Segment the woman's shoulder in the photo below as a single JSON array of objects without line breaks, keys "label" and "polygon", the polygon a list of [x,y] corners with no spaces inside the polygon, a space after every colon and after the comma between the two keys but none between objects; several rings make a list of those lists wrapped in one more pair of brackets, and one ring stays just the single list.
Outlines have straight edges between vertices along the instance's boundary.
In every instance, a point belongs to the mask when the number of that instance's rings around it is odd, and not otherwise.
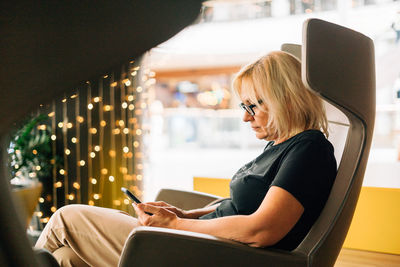
[{"label": "woman's shoulder", "polygon": [[290,138],[281,144],[283,144],[287,146],[290,146],[296,144],[312,143],[317,145],[320,144],[330,144],[330,143],[322,132],[318,130],[312,129],[308,130],[306,130],[295,135]]}]

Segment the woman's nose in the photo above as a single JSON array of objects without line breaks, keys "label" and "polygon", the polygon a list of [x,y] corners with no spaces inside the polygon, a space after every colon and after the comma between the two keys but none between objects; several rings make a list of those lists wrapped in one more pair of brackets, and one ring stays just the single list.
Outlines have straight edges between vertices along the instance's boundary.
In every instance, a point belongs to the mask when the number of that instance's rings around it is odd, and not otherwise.
[{"label": "woman's nose", "polygon": [[245,123],[246,122],[250,121],[254,119],[253,116],[252,116],[247,112],[245,111],[242,119]]}]

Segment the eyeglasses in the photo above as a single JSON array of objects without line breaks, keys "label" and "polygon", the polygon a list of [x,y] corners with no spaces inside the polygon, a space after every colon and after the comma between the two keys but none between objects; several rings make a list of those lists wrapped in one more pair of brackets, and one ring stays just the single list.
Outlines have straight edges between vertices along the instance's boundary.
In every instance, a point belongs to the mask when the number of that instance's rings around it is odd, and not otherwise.
[{"label": "eyeglasses", "polygon": [[[243,103],[240,103],[239,106],[245,111],[252,116],[256,115],[255,114],[254,110],[252,109],[256,107],[256,105],[255,104],[247,105]],[[264,102],[262,100],[258,100],[258,103],[261,104]]]}]

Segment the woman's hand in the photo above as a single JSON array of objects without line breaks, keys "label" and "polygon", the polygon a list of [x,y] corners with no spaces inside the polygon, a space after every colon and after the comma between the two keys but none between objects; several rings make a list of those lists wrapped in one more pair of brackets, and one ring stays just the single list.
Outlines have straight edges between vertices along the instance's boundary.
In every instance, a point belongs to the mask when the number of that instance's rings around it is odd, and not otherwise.
[{"label": "woman's hand", "polygon": [[146,202],[145,204],[151,205],[153,206],[162,207],[174,213],[180,218],[188,218],[187,213],[187,211],[181,209],[171,205],[163,201],[159,201],[155,202]]},{"label": "woman's hand", "polygon": [[[138,204],[134,204],[133,202],[132,206],[134,207],[135,211],[138,216],[139,221],[141,225],[148,226],[161,227],[175,229],[178,217],[175,213],[167,209],[166,207],[151,205],[149,203],[143,204],[144,203]],[[150,213],[153,215],[146,214]]]}]

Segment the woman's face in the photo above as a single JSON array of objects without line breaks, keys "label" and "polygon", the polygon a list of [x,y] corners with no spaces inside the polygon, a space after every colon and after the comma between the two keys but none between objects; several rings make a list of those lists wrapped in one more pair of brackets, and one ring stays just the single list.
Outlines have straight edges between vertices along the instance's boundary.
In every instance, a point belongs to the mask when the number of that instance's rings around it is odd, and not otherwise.
[{"label": "woman's face", "polygon": [[[243,120],[245,122],[249,122],[258,139],[262,139],[271,140],[267,138],[271,136],[266,127],[268,120],[269,116],[267,112],[262,111],[258,108],[253,106],[253,110],[255,114],[253,116],[248,113],[249,112],[244,111]],[[246,105],[251,105],[256,103],[251,103],[245,95],[241,94],[241,98],[242,102]]]}]

